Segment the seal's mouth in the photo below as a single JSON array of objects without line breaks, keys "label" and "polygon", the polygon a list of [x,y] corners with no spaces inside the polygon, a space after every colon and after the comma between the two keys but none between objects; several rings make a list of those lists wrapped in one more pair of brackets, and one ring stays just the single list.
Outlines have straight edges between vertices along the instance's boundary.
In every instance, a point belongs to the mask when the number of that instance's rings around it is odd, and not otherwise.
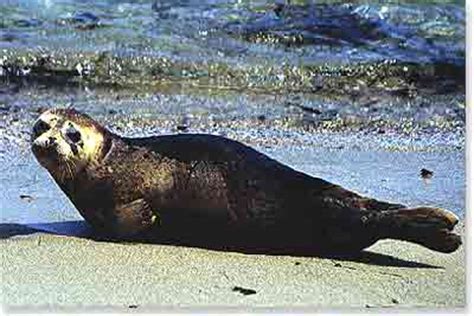
[{"label": "seal's mouth", "polygon": [[51,165],[57,165],[57,163],[59,163],[61,159],[60,155],[57,150],[57,144],[55,143],[48,144],[47,146],[41,145],[37,143],[33,142],[32,143],[31,148],[33,153],[41,164],[46,165],[48,166],[46,167],[51,167]]},{"label": "seal's mouth", "polygon": [[31,147],[32,151],[40,165],[49,171],[54,178],[58,181],[63,181],[66,179],[74,177],[74,173],[75,167],[74,163],[65,159],[57,149],[58,145],[45,146],[47,147],[34,143],[33,143]]},{"label": "seal's mouth", "polygon": [[47,148],[44,147],[34,143],[32,143],[31,148],[35,156],[42,157],[46,157],[51,154],[51,149]]}]

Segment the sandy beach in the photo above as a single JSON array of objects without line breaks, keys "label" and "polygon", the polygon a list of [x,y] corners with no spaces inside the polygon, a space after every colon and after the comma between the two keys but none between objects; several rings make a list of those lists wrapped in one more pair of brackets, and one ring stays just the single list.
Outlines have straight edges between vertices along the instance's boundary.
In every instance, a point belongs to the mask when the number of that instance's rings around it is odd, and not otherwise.
[{"label": "sandy beach", "polygon": [[2,224],[0,230],[2,234],[2,304],[7,311],[20,309],[37,308],[48,310],[83,310],[89,308],[103,310],[114,308],[121,310],[135,309],[152,310],[197,308],[206,310],[216,308],[242,309],[249,308],[315,310],[387,308],[391,309],[424,308],[461,308],[465,306],[465,252],[463,247],[451,254],[437,253],[414,244],[389,240],[380,241],[365,251],[357,258],[328,258],[246,254],[168,245],[117,243],[93,241],[87,238],[39,233],[34,230],[17,225]]}]

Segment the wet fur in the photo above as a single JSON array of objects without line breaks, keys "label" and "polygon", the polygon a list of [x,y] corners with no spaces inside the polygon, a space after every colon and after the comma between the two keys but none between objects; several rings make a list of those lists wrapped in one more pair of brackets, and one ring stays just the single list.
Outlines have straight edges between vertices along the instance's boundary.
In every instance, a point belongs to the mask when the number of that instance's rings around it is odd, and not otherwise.
[{"label": "wet fur", "polygon": [[[73,110],[53,110],[43,114],[42,119],[56,117],[60,127],[71,122],[80,129],[85,143],[74,151],[65,139],[59,141],[55,153],[61,158],[58,164],[47,163],[48,158],[37,155],[39,162],[49,170],[60,187],[66,193],[85,219],[99,232],[120,238],[147,238],[158,235],[165,235],[184,241],[220,242],[226,245],[258,249],[293,249],[298,252],[329,253],[348,253],[360,250],[383,238],[401,239],[419,243],[434,250],[448,252],[456,250],[461,243],[460,236],[450,233],[458,219],[451,213],[436,208],[409,209],[402,205],[384,202],[358,195],[339,186],[294,170],[242,144],[222,137],[199,134],[160,136],[145,138],[126,138],[113,134],[87,116]],[[59,137],[63,135],[53,129],[49,132]]]}]

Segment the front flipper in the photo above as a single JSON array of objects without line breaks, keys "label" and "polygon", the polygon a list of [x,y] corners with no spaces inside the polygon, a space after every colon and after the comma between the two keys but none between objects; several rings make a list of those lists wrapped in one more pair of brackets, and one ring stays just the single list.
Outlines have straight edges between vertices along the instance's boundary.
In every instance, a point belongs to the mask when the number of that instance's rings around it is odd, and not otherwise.
[{"label": "front flipper", "polygon": [[115,219],[114,232],[119,237],[136,237],[147,230],[151,228],[152,224],[159,223],[159,218],[158,213],[154,212],[150,204],[145,199],[141,198],[128,203],[121,205],[115,208],[115,213],[114,211]]}]

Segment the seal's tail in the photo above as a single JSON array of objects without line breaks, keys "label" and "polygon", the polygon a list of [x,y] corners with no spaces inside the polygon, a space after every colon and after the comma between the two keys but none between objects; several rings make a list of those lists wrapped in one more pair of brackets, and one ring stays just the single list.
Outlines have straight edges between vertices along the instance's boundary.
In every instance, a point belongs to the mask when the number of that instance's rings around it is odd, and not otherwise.
[{"label": "seal's tail", "polygon": [[418,207],[416,208],[406,208],[382,211],[378,215],[378,226],[381,228],[380,233],[383,238],[388,238],[404,240],[420,244],[430,249],[445,253],[449,253],[455,251],[461,244],[461,237],[451,231],[459,221],[456,215],[448,211],[439,208],[425,207]]}]

